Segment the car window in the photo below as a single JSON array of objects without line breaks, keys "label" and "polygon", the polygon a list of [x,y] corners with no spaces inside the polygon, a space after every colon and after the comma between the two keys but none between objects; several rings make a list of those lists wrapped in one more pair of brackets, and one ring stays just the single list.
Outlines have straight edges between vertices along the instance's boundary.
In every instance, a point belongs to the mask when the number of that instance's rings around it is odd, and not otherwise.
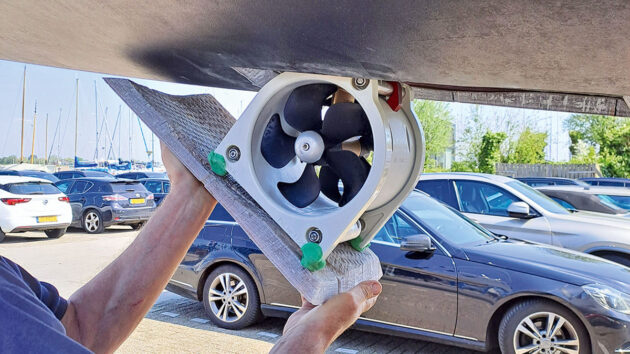
[{"label": "car window", "polygon": [[71,194],[76,194],[83,193],[83,192],[89,183],[86,181],[76,181],[72,186],[70,189],[68,193]]},{"label": "car window", "polygon": [[392,243],[399,245],[405,237],[413,235],[423,234],[427,234],[422,230],[413,225],[406,220],[398,213],[397,213],[392,216],[375,236],[374,240]]},{"label": "car window", "polygon": [[132,192],[145,192],[148,190],[139,182],[134,182],[111,182],[110,184],[110,188],[111,186],[113,192],[117,193]]},{"label": "car window", "polygon": [[67,181],[63,182],[56,184],[57,188],[61,191],[65,193],[68,191],[68,187],[74,182],[72,181]]},{"label": "car window", "polygon": [[144,184],[147,189],[148,190],[153,193],[163,193],[163,189],[162,182],[160,181],[148,181]]},{"label": "car window", "polygon": [[461,211],[465,212],[490,215],[503,216],[508,216],[507,208],[511,203],[520,201],[521,200],[504,189],[487,183],[474,181],[456,181],[456,185],[460,201]]},{"label": "car window", "polygon": [[630,210],[630,196],[609,195],[599,194],[598,193],[597,197],[605,203],[605,204],[612,205],[618,208],[621,208],[626,210]]},{"label": "car window", "polygon": [[164,182],[164,188],[163,186],[164,193],[169,193],[170,189],[170,182]]},{"label": "car window", "polygon": [[623,187],[624,185],[624,183],[623,182],[605,181],[600,181],[599,184],[601,186],[619,186]]},{"label": "car window", "polygon": [[428,180],[424,181],[420,181],[416,187],[421,190],[428,194],[432,197],[439,200],[444,203],[451,206],[451,207],[458,208],[457,200],[454,191],[451,181],[447,180]]},{"label": "car window", "polygon": [[551,199],[555,201],[559,204],[563,206],[564,208],[572,210],[577,210],[577,208],[568,202],[559,198],[555,197],[550,197]]},{"label": "car window", "polygon": [[5,190],[13,194],[29,195],[46,194],[60,194],[60,190],[50,183],[30,182],[24,182],[22,183],[13,183],[5,185],[0,186],[0,188]]},{"label": "car window", "polygon": [[522,194],[528,198],[542,208],[549,212],[557,214],[569,214],[568,210],[544,194],[539,191],[534,189],[519,181],[513,180],[515,181],[506,182],[505,184],[510,187]]},{"label": "car window", "polygon": [[95,192],[104,193],[108,193],[113,192],[109,184],[105,183],[100,183],[102,184],[98,184],[96,190],[94,190]]},{"label": "car window", "polygon": [[214,221],[229,221],[231,222],[235,220],[232,217],[220,204],[216,204],[216,205],[211,215],[210,214],[209,220]]}]

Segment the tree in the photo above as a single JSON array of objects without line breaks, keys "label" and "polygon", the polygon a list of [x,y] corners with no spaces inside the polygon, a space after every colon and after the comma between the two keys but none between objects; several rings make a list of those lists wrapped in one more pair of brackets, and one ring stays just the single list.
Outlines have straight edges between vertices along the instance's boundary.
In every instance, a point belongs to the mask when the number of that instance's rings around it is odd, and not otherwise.
[{"label": "tree", "polygon": [[489,131],[484,134],[481,140],[480,148],[477,154],[478,167],[480,172],[489,173],[493,174],[496,170],[496,163],[501,161],[501,153],[500,148],[503,141],[507,138],[507,134],[503,132],[494,133]]},{"label": "tree", "polygon": [[453,119],[446,103],[442,102],[422,100],[413,100],[412,108],[422,126],[424,132],[427,160],[426,165],[436,165],[435,157],[443,153],[445,150],[453,145]]},{"label": "tree", "polygon": [[541,163],[545,161],[545,155],[544,150],[546,146],[547,133],[532,131],[528,126],[519,136],[514,147],[513,153],[512,153],[505,157],[506,162],[513,163],[521,163],[530,164]]}]

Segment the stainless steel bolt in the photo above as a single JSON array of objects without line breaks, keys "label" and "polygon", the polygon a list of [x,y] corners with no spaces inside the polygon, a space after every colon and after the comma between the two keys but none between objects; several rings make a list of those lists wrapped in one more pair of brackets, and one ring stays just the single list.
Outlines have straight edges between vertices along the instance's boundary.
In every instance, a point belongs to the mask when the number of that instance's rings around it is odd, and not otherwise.
[{"label": "stainless steel bolt", "polygon": [[355,89],[359,90],[363,90],[364,89],[368,86],[369,82],[369,80],[364,78],[353,78],[352,81],[352,85]]},{"label": "stainless steel bolt", "polygon": [[310,242],[316,243],[320,243],[322,240],[322,234],[320,230],[316,228],[311,228],[307,233],[307,240]]},{"label": "stainless steel bolt", "polygon": [[240,158],[240,149],[236,146],[230,146],[229,148],[228,146],[227,156],[229,160],[234,161],[238,161]]}]

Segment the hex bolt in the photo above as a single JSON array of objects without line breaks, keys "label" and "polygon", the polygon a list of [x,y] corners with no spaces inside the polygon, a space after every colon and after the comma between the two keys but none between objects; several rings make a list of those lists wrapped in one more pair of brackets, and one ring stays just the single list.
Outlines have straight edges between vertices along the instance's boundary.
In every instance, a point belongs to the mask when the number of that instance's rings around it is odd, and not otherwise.
[{"label": "hex bolt", "polygon": [[322,240],[322,233],[318,228],[312,227],[314,228],[310,228],[307,232],[307,240],[310,242],[316,243],[320,243]]},{"label": "hex bolt", "polygon": [[230,161],[238,161],[240,158],[241,152],[240,154],[240,150],[237,146],[231,145],[233,146],[228,147],[227,152],[227,156]]},{"label": "hex bolt", "polygon": [[353,78],[352,81],[352,85],[355,89],[360,90],[366,89],[369,84],[369,80],[364,78]]}]

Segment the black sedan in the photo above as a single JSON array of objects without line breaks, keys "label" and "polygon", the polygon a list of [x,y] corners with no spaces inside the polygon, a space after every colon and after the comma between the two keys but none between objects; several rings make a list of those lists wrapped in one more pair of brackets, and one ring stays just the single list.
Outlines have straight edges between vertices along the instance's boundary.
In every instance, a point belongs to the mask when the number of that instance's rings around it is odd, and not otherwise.
[{"label": "black sedan", "polygon": [[71,226],[82,227],[86,233],[101,233],[105,227],[118,224],[128,225],[137,230],[149,219],[156,207],[153,195],[138,181],[110,178],[77,178],[64,180],[54,183],[58,188],[68,196],[73,215]]},{"label": "black sedan", "polygon": [[590,186],[586,187],[576,186],[547,186],[535,188],[569,210],[579,210],[596,212],[624,216],[630,218],[630,190],[623,188]]},{"label": "black sedan", "polygon": [[[496,237],[457,212],[419,192],[413,192],[398,211],[377,234],[371,246],[383,264],[383,291],[374,307],[360,318],[355,326],[365,330],[432,341],[480,350],[486,350],[498,346],[503,353],[610,353],[630,347],[630,269],[593,256],[554,247],[528,243]],[[300,296],[226,212],[218,205],[210,219],[191,247],[167,286],[168,290],[203,302],[209,317],[215,324],[225,328],[238,329],[253,324],[262,316],[289,316],[300,304]]]},{"label": "black sedan", "polygon": [[138,180],[138,182],[142,183],[149,192],[153,193],[156,206],[159,206],[162,201],[170,191],[170,180],[167,178],[143,178]]}]

